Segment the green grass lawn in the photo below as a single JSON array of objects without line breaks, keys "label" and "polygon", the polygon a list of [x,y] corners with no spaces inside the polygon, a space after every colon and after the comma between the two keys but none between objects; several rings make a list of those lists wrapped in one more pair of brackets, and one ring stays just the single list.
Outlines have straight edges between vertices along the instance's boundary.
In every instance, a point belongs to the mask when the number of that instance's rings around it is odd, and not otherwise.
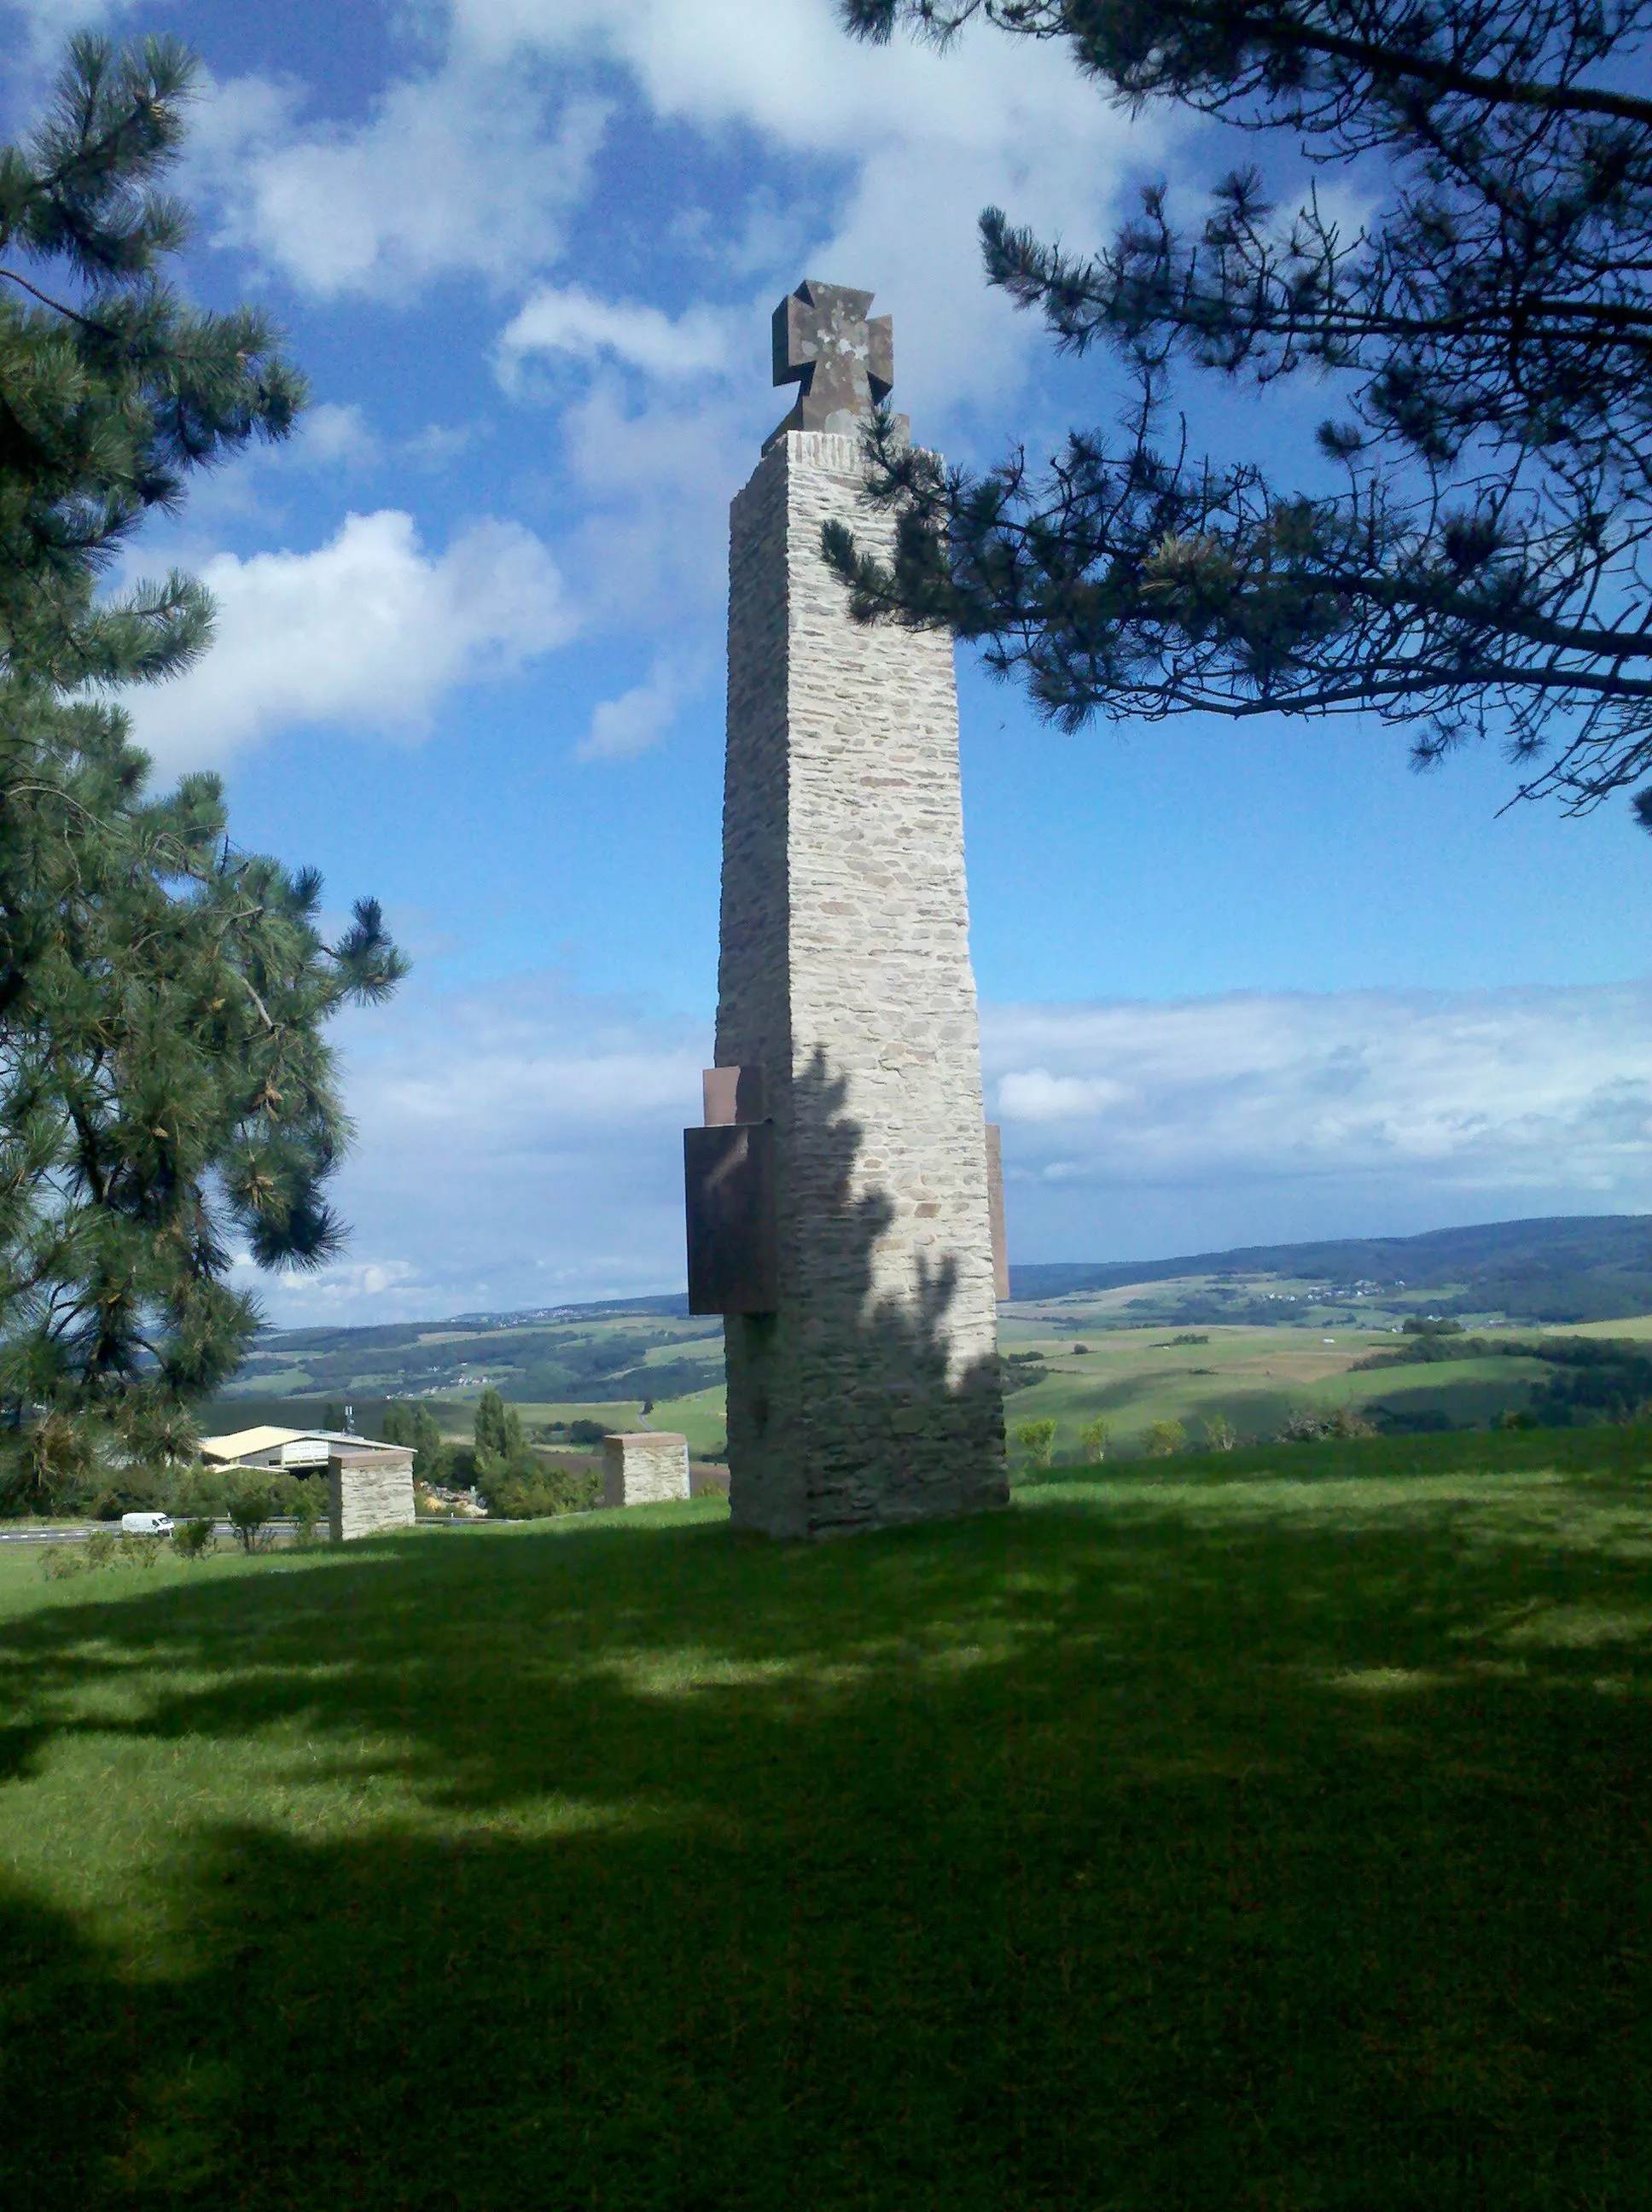
[{"label": "green grass lawn", "polygon": [[1652,2192],[1652,1432],[1614,1431],[1260,1451],[1023,1490],[1006,1515],[806,1549],[734,1538],[715,1503],[401,1539],[328,1552],[44,1581],[29,1555],[0,1551],[0,1911],[5,1918],[0,2202],[21,2207],[274,2208],[1631,2208]]}]

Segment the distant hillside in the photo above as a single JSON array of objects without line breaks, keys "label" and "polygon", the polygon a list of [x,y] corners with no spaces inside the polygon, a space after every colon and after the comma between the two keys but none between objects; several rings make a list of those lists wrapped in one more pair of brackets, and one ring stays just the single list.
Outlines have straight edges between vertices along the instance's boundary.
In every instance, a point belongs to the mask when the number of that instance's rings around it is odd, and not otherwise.
[{"label": "distant hillside", "polygon": [[221,1395],[221,1403],[243,1400],[307,1405],[349,1397],[364,1405],[415,1395],[460,1395],[489,1383],[521,1402],[601,1403],[685,1395],[711,1387],[723,1378],[720,1322],[687,1317],[685,1295],[669,1297],[351,1328],[317,1328],[261,1333],[236,1380]]},{"label": "distant hillside", "polygon": [[[1011,1267],[1011,1293],[1017,1301],[1121,1291],[1102,1315],[1091,1309],[1052,1318],[1056,1329],[1278,1324],[1391,1327],[1417,1310],[1568,1326],[1652,1312],[1652,1215],[1534,1220],[1440,1231],[1417,1237],[1253,1247],[1148,1261]],[[386,1401],[424,1395],[460,1404],[488,1382],[517,1402],[565,1407],[677,1400],[719,1386],[724,1378],[720,1322],[689,1316],[679,1294],[355,1328],[318,1328],[264,1333],[207,1420],[226,1429],[256,1417],[319,1419],[326,1403],[353,1402],[365,1427]]]},{"label": "distant hillside", "polygon": [[1014,1299],[1042,1299],[1195,1278],[1268,1276],[1328,1286],[1335,1293],[1363,1284],[1393,1291],[1403,1286],[1408,1305],[1424,1297],[1438,1312],[1504,1316],[1515,1322],[1562,1324],[1613,1320],[1652,1311],[1652,1215],[1541,1218],[1443,1230],[1412,1237],[1252,1247],[1141,1262],[1011,1265],[1011,1291]]}]

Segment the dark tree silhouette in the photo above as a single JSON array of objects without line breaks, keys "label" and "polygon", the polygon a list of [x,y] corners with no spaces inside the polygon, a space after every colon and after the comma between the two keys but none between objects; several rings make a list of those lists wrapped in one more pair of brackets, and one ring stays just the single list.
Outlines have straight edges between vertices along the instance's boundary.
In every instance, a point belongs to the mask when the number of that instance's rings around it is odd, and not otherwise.
[{"label": "dark tree silhouette", "polygon": [[323,1028],[341,1005],[383,999],[405,969],[371,899],[331,945],[319,932],[320,878],[234,848],[218,779],[197,775],[157,797],[113,691],[185,669],[210,642],[211,599],[184,575],[110,594],[99,590],[148,514],[176,510],[191,473],[289,429],[305,392],[273,330],[257,311],[200,312],[167,281],[189,220],[157,184],[179,154],[197,65],[173,41],[150,40],[125,52],[90,35],[73,41],[48,114],[26,140],[0,151],[0,1475],[48,1493],[86,1476],[97,1459],[173,1455],[185,1407],[233,1373],[258,1321],[255,1303],[228,1280],[237,1244],[263,1265],[318,1265],[342,1239],[325,1188],[350,1134]]}]

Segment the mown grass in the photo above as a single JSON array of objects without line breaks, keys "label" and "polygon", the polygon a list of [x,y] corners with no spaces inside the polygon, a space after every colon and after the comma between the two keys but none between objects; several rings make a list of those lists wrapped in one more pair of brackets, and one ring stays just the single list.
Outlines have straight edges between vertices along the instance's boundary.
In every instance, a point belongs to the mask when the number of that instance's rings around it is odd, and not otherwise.
[{"label": "mown grass", "polygon": [[1652,2162],[1652,1435],[1598,1431],[1273,1450],[1043,1485],[993,1518],[803,1550],[736,1539],[711,1503],[510,1530],[428,1534],[333,1553],[42,1583],[29,1561],[0,1554],[5,2041],[0,2198],[46,2207],[1630,2207],[1646,2203]]}]

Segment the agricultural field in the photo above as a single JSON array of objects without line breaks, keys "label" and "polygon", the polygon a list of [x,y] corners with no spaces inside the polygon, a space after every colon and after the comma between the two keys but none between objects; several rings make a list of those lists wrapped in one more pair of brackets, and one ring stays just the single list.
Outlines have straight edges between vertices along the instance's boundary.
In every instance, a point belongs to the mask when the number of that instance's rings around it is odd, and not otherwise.
[{"label": "agricultural field", "polygon": [[[1557,1330],[1489,1331],[1485,1355],[1359,1370],[1359,1363],[1399,1352],[1413,1341],[1383,1326],[1209,1326],[1197,1330],[1118,1325],[1111,1292],[1091,1297],[1008,1304],[999,1313],[1010,1428],[1047,1418],[1056,1420],[1056,1457],[1079,1456],[1081,1431],[1098,1419],[1108,1424],[1110,1453],[1132,1457],[1151,1424],[1177,1419],[1196,1443],[1203,1424],[1220,1415],[1245,1439],[1272,1437],[1292,1412],[1364,1408],[1390,1425],[1485,1427],[1525,1409],[1546,1373],[1539,1359],[1514,1355],[1514,1340],[1569,1340],[1644,1347],[1652,1339],[1652,1316]],[[719,1454],[726,1437],[720,1335],[707,1337],[703,1321],[682,1328],[635,1357],[623,1372],[629,1395],[593,1381],[586,1395],[528,1397],[496,1361],[477,1371],[504,1387],[531,1435],[553,1446],[574,1422],[681,1431],[697,1456]],[[243,1395],[219,1400],[202,1415],[208,1431],[266,1420],[298,1424],[319,1419],[323,1407],[313,1398]],[[449,1439],[469,1440],[479,1386],[421,1393]],[[353,1391],[356,1425],[366,1434],[380,1433],[386,1398],[340,1384],[341,1401]],[[610,1340],[636,1325],[603,1323]],[[690,1389],[682,1389],[689,1351],[694,1356]]]},{"label": "agricultural field", "polygon": [[37,1559],[0,1548],[0,1891],[14,2086],[0,2139],[0,2200],[40,2212],[282,2212],[295,2205],[605,2206],[999,2212],[1007,2205],[1578,2208],[1642,2203],[1652,2111],[1644,1814],[1652,1784],[1652,1431],[1619,1428],[1272,1448],[1033,1484],[1003,1514],[810,1548],[732,1541],[718,1501],[515,1527],[428,1530],[354,1547],[42,1578]]},{"label": "agricultural field", "polygon": [[688,1317],[680,1296],[623,1307],[572,1309],[559,1316],[489,1316],[368,1328],[272,1332],[261,1339],[220,1402],[396,1398],[472,1399],[490,1383],[514,1402],[616,1404],[647,1395],[689,1394],[721,1379],[721,1322]]},{"label": "agricultural field", "polygon": [[1536,1360],[1497,1357],[1352,1372],[1356,1363],[1406,1342],[1385,1331],[1221,1328],[1167,1334],[1158,1328],[1052,1332],[1047,1310],[1009,1308],[1001,1321],[1000,1337],[1010,1378],[1033,1374],[1042,1379],[1010,1391],[1005,1413],[1011,1428],[1030,1419],[1055,1419],[1057,1455],[1078,1454],[1080,1430],[1099,1418],[1107,1420],[1111,1448],[1129,1455],[1151,1423],[1179,1419],[1195,1438],[1200,1423],[1223,1415],[1243,1437],[1267,1437],[1298,1407],[1327,1413],[1376,1401],[1411,1416],[1438,1412],[1455,1425],[1485,1423],[1522,1406],[1544,1370]]}]

